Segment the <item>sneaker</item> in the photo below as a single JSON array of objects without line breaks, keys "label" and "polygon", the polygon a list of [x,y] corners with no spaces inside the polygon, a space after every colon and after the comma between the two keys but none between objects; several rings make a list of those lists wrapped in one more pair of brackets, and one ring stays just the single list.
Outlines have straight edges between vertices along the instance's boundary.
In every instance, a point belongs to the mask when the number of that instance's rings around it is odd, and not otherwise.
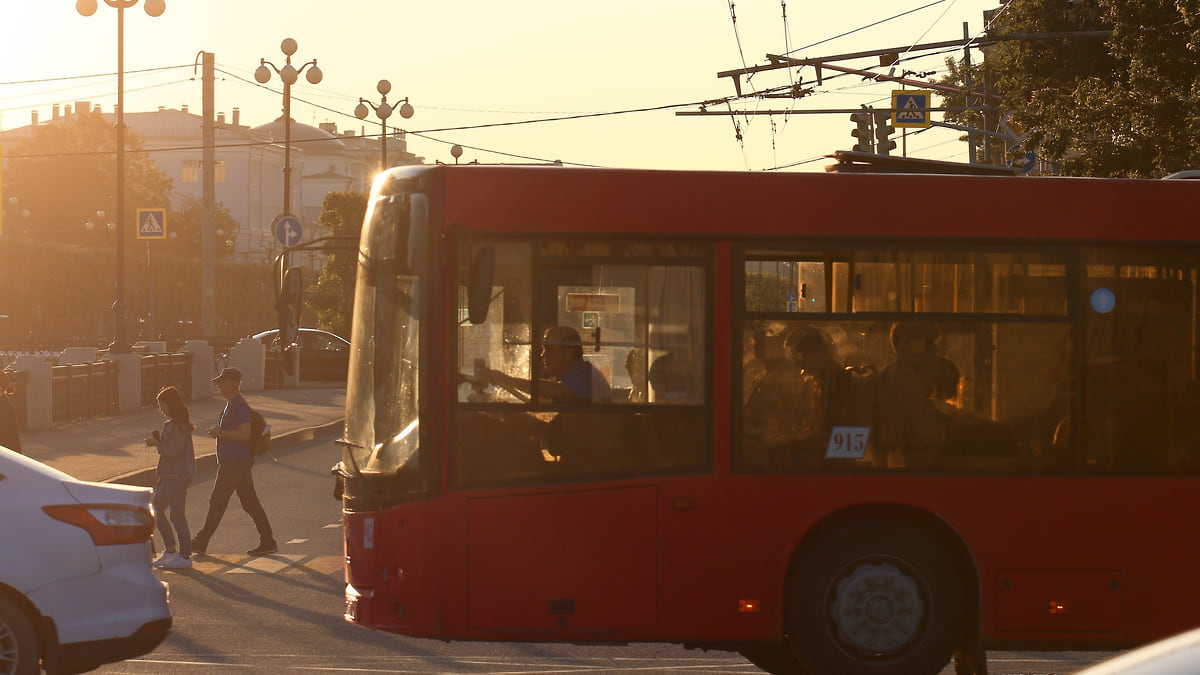
[{"label": "sneaker", "polygon": [[191,547],[193,555],[206,555],[206,543],[202,543],[196,538],[191,539]]},{"label": "sneaker", "polygon": [[247,551],[246,550],[247,555],[256,556],[262,556],[272,554],[278,551],[277,545],[274,543],[261,543],[256,547]]},{"label": "sneaker", "polygon": [[177,556],[167,561],[160,566],[164,569],[190,569],[193,565],[191,558],[185,558],[181,556]]},{"label": "sneaker", "polygon": [[157,559],[152,562],[152,566],[157,567],[164,567],[171,561],[179,557],[177,552],[166,552],[164,551]]}]

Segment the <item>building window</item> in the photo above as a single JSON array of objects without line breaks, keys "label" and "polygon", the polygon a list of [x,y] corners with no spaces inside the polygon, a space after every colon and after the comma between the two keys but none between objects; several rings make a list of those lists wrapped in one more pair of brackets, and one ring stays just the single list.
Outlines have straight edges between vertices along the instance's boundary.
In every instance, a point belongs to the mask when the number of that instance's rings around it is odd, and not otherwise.
[{"label": "building window", "polygon": [[[195,183],[200,182],[201,174],[201,161],[197,160],[184,160],[182,168],[182,181],[185,183]],[[225,182],[225,165],[223,160],[215,160],[214,177],[215,182],[221,183]]]}]

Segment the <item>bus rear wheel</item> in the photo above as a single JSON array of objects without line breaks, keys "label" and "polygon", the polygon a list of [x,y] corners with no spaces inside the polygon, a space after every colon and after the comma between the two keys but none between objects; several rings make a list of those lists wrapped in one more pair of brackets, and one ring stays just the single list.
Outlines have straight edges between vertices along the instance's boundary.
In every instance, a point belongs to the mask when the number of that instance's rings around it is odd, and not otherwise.
[{"label": "bus rear wheel", "polygon": [[797,558],[791,571],[785,618],[788,643],[803,671],[833,675],[935,675],[948,663],[964,632],[966,603],[958,572],[946,549],[924,530],[901,522],[857,521],[831,529]]}]

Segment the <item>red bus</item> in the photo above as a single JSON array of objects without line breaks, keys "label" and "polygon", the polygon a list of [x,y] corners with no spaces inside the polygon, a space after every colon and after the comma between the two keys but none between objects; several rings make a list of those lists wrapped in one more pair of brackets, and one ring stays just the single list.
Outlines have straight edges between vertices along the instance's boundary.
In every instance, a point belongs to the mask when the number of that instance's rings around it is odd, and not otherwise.
[{"label": "red bus", "polygon": [[1179,181],[905,175],[724,173],[438,165],[394,170],[374,184],[360,245],[343,457],[347,620],[374,629],[440,640],[605,642],[658,641],[739,652],[774,673],[936,674],[958,651],[963,672],[984,672],[983,649],[1121,649],[1199,624],[1200,471],[1200,250],[1191,214],[1200,200],[1200,185]]}]

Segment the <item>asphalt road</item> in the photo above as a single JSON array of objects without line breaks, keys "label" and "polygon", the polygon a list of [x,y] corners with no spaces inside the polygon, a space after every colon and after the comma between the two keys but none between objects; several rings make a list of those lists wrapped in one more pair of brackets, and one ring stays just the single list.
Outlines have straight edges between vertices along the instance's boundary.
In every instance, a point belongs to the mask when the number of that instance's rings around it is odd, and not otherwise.
[{"label": "asphalt road", "polygon": [[[194,570],[158,572],[170,584],[175,623],[173,634],[152,654],[99,669],[96,673],[173,674],[384,673],[526,674],[567,673],[701,673],[717,675],[761,672],[735,653],[689,651],[674,645],[653,643],[610,647],[515,643],[446,643],[371,632],[342,621],[343,593],[340,504],[332,498],[328,470],[339,454],[331,436],[304,444],[255,468],[256,483],[280,544],[279,555],[254,559],[243,553],[258,542],[253,525],[234,499],[204,558],[198,556]],[[1087,653],[996,652],[989,654],[989,670],[995,675],[1045,675],[1070,673],[1105,656]],[[189,519],[194,531],[202,524],[213,473],[202,472],[189,491]]]}]

